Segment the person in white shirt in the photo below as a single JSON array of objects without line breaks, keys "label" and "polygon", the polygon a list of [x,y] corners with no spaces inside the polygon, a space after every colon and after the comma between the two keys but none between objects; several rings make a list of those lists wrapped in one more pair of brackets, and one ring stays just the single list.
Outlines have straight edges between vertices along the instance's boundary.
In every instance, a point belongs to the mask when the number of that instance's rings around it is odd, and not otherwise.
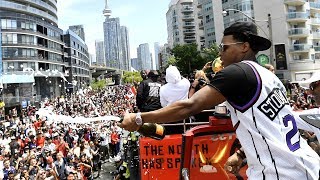
[{"label": "person in white shirt", "polygon": [[168,83],[160,87],[160,97],[161,107],[165,107],[179,100],[183,100],[188,99],[188,96],[190,84],[189,80],[186,79],[181,76],[179,71],[176,66],[172,66],[170,65],[166,70],[166,82]]},{"label": "person in white shirt", "polygon": [[109,153],[108,152],[109,146],[108,148],[109,144],[108,139],[111,139],[106,136],[108,136],[106,130],[106,128],[102,128],[100,135],[100,138],[102,138],[102,141],[100,142],[101,148],[101,152],[102,160],[108,160]]}]

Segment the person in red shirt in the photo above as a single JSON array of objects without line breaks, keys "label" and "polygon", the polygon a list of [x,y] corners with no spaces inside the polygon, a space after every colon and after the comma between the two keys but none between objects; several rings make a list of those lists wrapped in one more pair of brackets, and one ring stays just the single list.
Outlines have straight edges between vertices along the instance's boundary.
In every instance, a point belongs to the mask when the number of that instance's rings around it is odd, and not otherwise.
[{"label": "person in red shirt", "polygon": [[65,158],[67,154],[67,150],[69,150],[69,148],[68,143],[65,142],[63,138],[64,137],[60,137],[60,145],[59,143],[56,147],[56,151],[59,152],[61,152],[62,153]]},{"label": "person in red shirt", "polygon": [[42,123],[42,120],[40,119],[33,124],[36,130],[37,130],[41,127]]},{"label": "person in red shirt", "polygon": [[110,143],[111,147],[110,145],[111,156],[115,156],[117,155],[116,148],[116,144],[117,144],[119,140],[118,136],[119,137],[115,129],[113,128],[111,135],[111,145]]},{"label": "person in red shirt", "polygon": [[44,147],[45,137],[43,137],[43,135],[41,131],[39,131],[37,132],[36,145],[37,147],[41,147],[42,149],[43,145]]}]

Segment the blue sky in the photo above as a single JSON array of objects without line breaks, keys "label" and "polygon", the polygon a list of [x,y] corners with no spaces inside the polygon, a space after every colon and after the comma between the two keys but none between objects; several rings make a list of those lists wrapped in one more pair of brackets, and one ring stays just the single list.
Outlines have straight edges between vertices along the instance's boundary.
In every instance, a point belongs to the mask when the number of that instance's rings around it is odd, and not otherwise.
[{"label": "blue sky", "polygon": [[[120,24],[128,27],[129,31],[130,50],[131,58],[136,57],[136,48],[140,45],[138,44],[149,43],[152,54],[154,54],[153,50],[154,42],[159,42],[161,45],[165,43],[167,39],[166,20],[166,14],[170,0],[108,0],[108,5],[112,12],[111,17],[120,17]],[[102,13],[105,6],[105,0],[58,0],[58,17],[59,19],[58,24],[61,29],[67,30],[70,25],[76,25],[80,24],[84,25],[86,42],[89,48],[90,53],[95,53],[94,46],[95,40],[103,40],[103,23],[105,19]]]}]

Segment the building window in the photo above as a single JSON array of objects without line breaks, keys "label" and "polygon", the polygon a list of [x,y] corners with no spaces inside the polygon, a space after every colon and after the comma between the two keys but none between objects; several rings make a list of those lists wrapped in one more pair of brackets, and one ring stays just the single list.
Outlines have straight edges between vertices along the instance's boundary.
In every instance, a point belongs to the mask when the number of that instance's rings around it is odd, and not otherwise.
[{"label": "building window", "polygon": [[2,29],[17,29],[17,22],[16,20],[6,19],[1,19],[1,25]]}]

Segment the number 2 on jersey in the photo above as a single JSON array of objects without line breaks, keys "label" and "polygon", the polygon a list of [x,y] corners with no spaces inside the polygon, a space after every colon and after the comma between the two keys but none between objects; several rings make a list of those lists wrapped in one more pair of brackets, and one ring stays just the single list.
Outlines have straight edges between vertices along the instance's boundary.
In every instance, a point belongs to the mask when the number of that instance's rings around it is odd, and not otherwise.
[{"label": "number 2 on jersey", "polygon": [[300,148],[300,139],[298,139],[298,141],[294,143],[291,142],[291,140],[298,132],[298,130],[295,119],[294,118],[292,115],[289,114],[287,115],[283,118],[283,122],[286,128],[287,126],[288,128],[288,123],[290,120],[292,124],[292,128],[286,135],[286,141],[287,145],[290,150],[291,151],[293,152]]}]

